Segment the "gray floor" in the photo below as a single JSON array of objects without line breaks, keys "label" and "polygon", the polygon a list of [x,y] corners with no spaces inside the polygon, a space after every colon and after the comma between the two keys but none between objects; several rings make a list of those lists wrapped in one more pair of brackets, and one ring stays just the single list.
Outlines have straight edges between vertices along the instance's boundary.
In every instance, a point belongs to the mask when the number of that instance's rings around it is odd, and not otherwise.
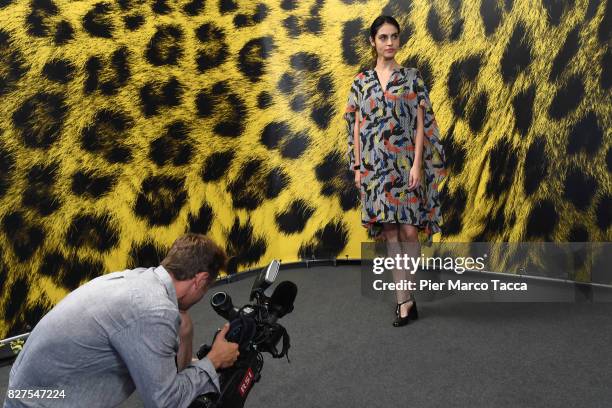
[{"label": "gray floor", "polygon": [[[283,270],[278,280],[292,280],[300,287],[294,312],[281,320],[292,336],[291,363],[266,357],[261,380],[253,389],[246,404],[247,408],[306,407],[612,407],[612,389],[609,378],[612,368],[612,304],[574,303],[465,303],[458,295],[418,304],[422,319],[404,328],[392,328],[394,304],[361,296],[359,268],[346,266]],[[196,344],[210,341],[212,332],[224,322],[209,308],[208,297],[193,309]],[[237,305],[246,302],[253,278],[248,278],[215,289],[228,291]],[[5,392],[10,367],[1,367],[0,372],[0,391]],[[122,407],[142,407],[140,399],[134,394]]]}]

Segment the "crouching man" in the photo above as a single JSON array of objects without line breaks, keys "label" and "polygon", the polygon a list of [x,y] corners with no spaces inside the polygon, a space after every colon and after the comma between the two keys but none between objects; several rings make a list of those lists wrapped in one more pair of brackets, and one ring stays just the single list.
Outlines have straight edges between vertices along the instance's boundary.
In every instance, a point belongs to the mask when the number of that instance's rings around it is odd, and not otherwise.
[{"label": "crouching man", "polygon": [[4,407],[113,407],[123,402],[137,389],[146,407],[187,407],[198,395],[219,390],[217,369],[232,366],[238,357],[238,345],[225,341],[226,325],[218,336],[206,358],[192,362],[193,325],[187,310],[200,301],[225,264],[226,257],[222,249],[207,237],[197,234],[188,234],[177,239],[159,267],[140,268],[107,274],[92,280],[69,294],[41,319],[30,335],[12,367]]}]

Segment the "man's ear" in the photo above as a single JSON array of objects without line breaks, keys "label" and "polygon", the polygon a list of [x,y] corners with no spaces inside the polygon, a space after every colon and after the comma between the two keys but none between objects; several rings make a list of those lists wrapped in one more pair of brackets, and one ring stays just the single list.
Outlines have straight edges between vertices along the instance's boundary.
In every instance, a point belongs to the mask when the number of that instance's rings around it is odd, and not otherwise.
[{"label": "man's ear", "polygon": [[197,282],[199,287],[200,287],[206,284],[208,281],[209,276],[208,272],[198,272],[196,275],[196,282]]}]

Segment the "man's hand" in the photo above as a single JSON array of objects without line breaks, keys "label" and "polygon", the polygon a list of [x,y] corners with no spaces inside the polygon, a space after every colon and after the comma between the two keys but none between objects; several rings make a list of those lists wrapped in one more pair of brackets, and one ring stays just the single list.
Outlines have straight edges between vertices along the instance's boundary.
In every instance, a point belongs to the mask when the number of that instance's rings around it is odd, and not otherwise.
[{"label": "man's hand", "polygon": [[225,337],[229,329],[229,325],[227,322],[218,334],[207,356],[207,357],[216,369],[231,367],[236,361],[239,355],[238,347],[239,347],[237,343],[228,342]]}]

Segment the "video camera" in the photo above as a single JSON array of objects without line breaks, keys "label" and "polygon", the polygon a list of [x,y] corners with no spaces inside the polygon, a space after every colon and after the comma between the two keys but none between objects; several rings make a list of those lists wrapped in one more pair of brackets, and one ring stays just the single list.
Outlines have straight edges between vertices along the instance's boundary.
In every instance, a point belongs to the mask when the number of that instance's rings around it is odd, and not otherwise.
[{"label": "video camera", "polygon": [[[276,321],[292,311],[298,288],[293,282],[285,281],[278,284],[269,297],[266,292],[277,278],[280,265],[278,261],[274,260],[259,273],[251,289],[250,298],[251,303],[238,308],[234,307],[230,296],[225,292],[216,292],[211,299],[211,305],[215,312],[230,322],[230,326],[226,336],[227,341],[239,344],[239,358],[233,366],[219,371],[220,383],[220,393],[209,393],[198,396],[189,408],[242,408],[254,383],[259,381],[264,362],[262,352],[269,352],[273,358],[281,358],[287,355],[290,345],[290,340],[286,329]],[[204,358],[212,347],[204,343],[196,354],[199,359]],[[282,344],[280,352],[277,347],[282,339]]]}]

